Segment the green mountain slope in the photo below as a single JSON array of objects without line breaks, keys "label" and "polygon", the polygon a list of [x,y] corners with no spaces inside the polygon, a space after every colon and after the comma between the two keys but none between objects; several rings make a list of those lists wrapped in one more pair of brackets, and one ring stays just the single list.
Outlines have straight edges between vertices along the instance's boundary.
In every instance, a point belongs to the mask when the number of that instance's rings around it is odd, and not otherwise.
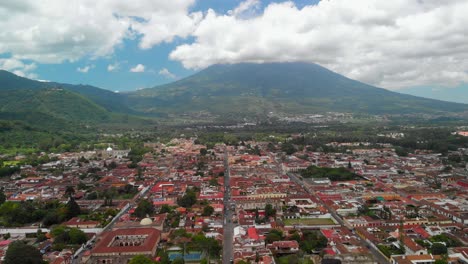
[{"label": "green mountain slope", "polygon": [[261,64],[244,63],[228,65],[214,65],[187,78],[162,86],[142,90],[128,94],[128,104],[138,111],[161,114],[166,113],[181,113],[206,110],[214,114],[258,114],[270,112],[283,113],[304,113],[333,111],[378,114],[398,114],[421,113],[460,112],[468,110],[468,105],[440,101],[402,94],[371,86],[345,77],[315,64],[303,63],[269,63]]},{"label": "green mountain slope", "polygon": [[51,89],[29,90],[6,90],[1,92],[2,95],[0,99],[0,112],[24,113],[22,112],[41,113],[46,114],[55,118],[68,120],[72,122],[85,120],[91,122],[100,122],[110,120],[111,115],[107,110],[81,95],[59,88],[49,88]]},{"label": "green mountain slope", "polygon": [[120,113],[132,114],[134,112],[126,106],[124,97],[117,93],[107,90],[88,85],[76,85],[51,82],[43,82],[32,80],[18,76],[7,71],[0,70],[0,91],[11,90],[21,90],[25,89],[30,90],[36,90],[48,88],[59,88],[74,92],[84,96],[109,111]]},{"label": "green mountain slope", "polygon": [[[9,72],[0,70],[0,121],[4,121],[12,127],[21,128],[27,127],[32,131],[47,132],[70,131],[78,134],[83,127],[92,128],[104,127],[125,128],[146,125],[151,121],[137,117],[133,113],[125,104],[125,97],[114,92],[86,85],[75,85],[50,82],[40,82],[17,76]],[[19,122],[22,126],[13,126],[11,122]],[[15,130],[7,130],[14,135]]]}]

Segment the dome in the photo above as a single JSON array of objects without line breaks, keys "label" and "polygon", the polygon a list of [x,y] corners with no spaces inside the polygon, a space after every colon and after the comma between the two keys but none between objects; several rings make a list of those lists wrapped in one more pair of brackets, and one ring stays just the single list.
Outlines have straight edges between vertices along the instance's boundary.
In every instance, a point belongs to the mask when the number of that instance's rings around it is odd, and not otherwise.
[{"label": "dome", "polygon": [[145,218],[140,221],[140,225],[145,225],[143,226],[150,225],[153,223],[151,219],[149,218]]},{"label": "dome", "polygon": [[109,147],[105,150],[109,152],[112,151],[114,150],[110,147]]}]

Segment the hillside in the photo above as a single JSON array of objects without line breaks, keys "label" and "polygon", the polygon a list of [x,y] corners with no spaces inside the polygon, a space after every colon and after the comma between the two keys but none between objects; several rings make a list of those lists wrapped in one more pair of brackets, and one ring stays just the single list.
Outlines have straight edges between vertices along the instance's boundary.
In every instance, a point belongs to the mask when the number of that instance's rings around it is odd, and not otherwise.
[{"label": "hillside", "polygon": [[279,113],[307,113],[332,111],[377,114],[437,113],[444,112],[462,112],[468,110],[468,105],[440,101],[402,94],[371,86],[345,77],[315,64],[303,63],[267,63],[263,64],[243,63],[242,64],[214,65],[191,76],[176,82],[127,94],[128,98],[128,104],[136,110],[155,114],[174,113],[182,113],[205,110],[215,114],[237,114],[241,115],[250,114],[262,114],[270,112]]},{"label": "hillside", "polygon": [[107,90],[88,85],[76,85],[51,82],[43,82],[32,80],[22,77],[16,75],[7,71],[0,70],[0,91],[13,90],[29,90],[33,91],[48,88],[58,88],[74,92],[83,96],[109,111],[128,114],[134,113],[126,106],[124,97],[117,93]]},{"label": "hillside", "polygon": [[63,84],[51,82],[41,82],[32,80],[18,76],[9,72],[0,70],[0,120],[11,122],[20,122],[26,126],[15,126],[18,127],[27,127],[44,131],[77,131],[78,127],[87,126],[99,127],[108,126],[117,126],[124,127],[145,124],[149,121],[130,115],[134,112],[127,108],[124,103],[125,97],[113,92],[91,86],[83,85],[79,85]]}]

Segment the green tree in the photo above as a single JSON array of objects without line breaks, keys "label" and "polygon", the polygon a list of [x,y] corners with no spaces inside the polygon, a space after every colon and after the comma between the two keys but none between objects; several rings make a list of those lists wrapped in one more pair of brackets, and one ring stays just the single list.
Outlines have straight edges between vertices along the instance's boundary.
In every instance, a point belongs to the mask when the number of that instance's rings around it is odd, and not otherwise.
[{"label": "green tree", "polygon": [[134,257],[133,257],[128,264],[151,264],[155,263],[148,257],[144,255],[138,255]]},{"label": "green tree", "polygon": [[160,258],[158,264],[170,264],[169,256],[168,256],[167,252],[163,250],[159,250],[157,253],[157,256]]},{"label": "green tree", "polygon": [[65,190],[65,195],[70,198],[73,198],[71,197],[75,194],[75,190],[73,186],[67,186]]},{"label": "green tree", "polygon": [[281,150],[284,152],[288,155],[292,155],[293,154],[297,151],[296,147],[292,144],[288,142],[284,143],[283,143],[281,147]]},{"label": "green tree", "polygon": [[113,169],[117,168],[117,163],[114,161],[113,161],[106,167],[110,170],[114,170]]},{"label": "green tree", "polygon": [[433,243],[431,247],[431,250],[432,254],[437,255],[447,254],[447,248],[444,244],[440,243]]},{"label": "green tree", "polygon": [[271,204],[266,204],[265,209],[265,218],[269,219],[267,218],[271,217],[276,216],[276,208],[275,210]]},{"label": "green tree", "polygon": [[87,237],[85,233],[81,230],[76,228],[72,228],[68,231],[68,235],[70,239],[69,242],[71,244],[82,244],[86,242],[87,241]]},{"label": "green tree", "polygon": [[113,187],[110,188],[105,190],[102,195],[104,196],[104,206],[112,206],[113,204],[113,199],[116,195],[116,189]]},{"label": "green tree", "polygon": [[4,264],[19,264],[17,263],[26,264],[42,264],[43,262],[42,256],[38,249],[32,246],[26,244],[22,241],[13,241],[9,246],[7,251],[5,255]]},{"label": "green tree", "polygon": [[273,229],[272,228],[265,238],[265,242],[270,244],[271,243],[275,241],[279,241],[283,239],[283,232],[281,230]]},{"label": "green tree", "polygon": [[206,148],[201,148],[200,151],[200,155],[204,156],[208,153]]},{"label": "green tree", "polygon": [[177,258],[173,260],[172,263],[173,264],[185,264],[185,262],[183,258]]},{"label": "green tree", "polygon": [[138,205],[133,214],[138,217],[141,218],[143,218],[154,213],[154,207],[152,203],[150,201],[146,200],[141,200]]},{"label": "green tree", "polygon": [[188,190],[182,198],[178,199],[178,204],[182,207],[189,208],[193,206],[197,201],[196,194],[194,190]]},{"label": "green tree", "polygon": [[213,214],[214,210],[214,208],[212,206],[208,205],[203,208],[202,216],[211,216]]},{"label": "green tree", "polygon": [[321,249],[327,246],[327,239],[323,235],[319,235],[316,231],[304,230],[302,239],[299,243],[301,251],[302,250],[305,252],[310,253],[314,250],[319,249]]},{"label": "green tree", "polygon": [[69,219],[74,218],[72,217],[78,216],[81,212],[80,206],[78,205],[73,197],[70,197],[68,202],[66,206],[66,218]]},{"label": "green tree", "polygon": [[218,186],[219,185],[218,182],[217,178],[213,178],[209,180],[209,185],[212,186]]},{"label": "green tree", "polygon": [[6,196],[2,187],[0,190],[0,205],[4,203],[6,200]]},{"label": "green tree", "polygon": [[169,205],[165,204],[161,206],[160,212],[161,214],[166,213],[171,213],[173,211],[171,207]]}]

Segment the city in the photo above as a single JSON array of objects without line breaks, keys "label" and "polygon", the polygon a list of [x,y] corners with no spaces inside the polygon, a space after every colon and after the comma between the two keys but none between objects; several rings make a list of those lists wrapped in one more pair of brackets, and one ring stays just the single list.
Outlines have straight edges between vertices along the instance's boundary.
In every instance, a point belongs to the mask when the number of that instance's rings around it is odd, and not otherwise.
[{"label": "city", "polygon": [[[44,163],[34,166],[21,164],[21,169],[2,181],[4,201],[0,208],[3,225],[0,231],[4,238],[1,244],[3,249],[16,240],[25,239],[39,248],[50,263],[125,263],[140,254],[164,263],[250,263],[318,263],[324,259],[337,259],[351,263],[404,263],[405,259],[415,262],[428,261],[433,262],[444,257],[451,260],[466,261],[466,226],[468,222],[466,168],[447,168],[439,154],[428,151],[418,151],[407,156],[398,156],[390,144],[377,148],[364,147],[360,144],[345,143],[350,149],[344,153],[330,153],[311,151],[309,146],[288,154],[284,151],[286,143],[243,141],[235,145],[216,144],[211,148],[198,143],[196,138],[175,138],[166,143],[144,143],[146,151],[134,167],[129,155],[132,150],[116,150],[110,146],[105,149],[78,153],[42,154]],[[78,205],[77,212],[72,212],[71,203]],[[22,157],[14,157],[18,163]]]}]

